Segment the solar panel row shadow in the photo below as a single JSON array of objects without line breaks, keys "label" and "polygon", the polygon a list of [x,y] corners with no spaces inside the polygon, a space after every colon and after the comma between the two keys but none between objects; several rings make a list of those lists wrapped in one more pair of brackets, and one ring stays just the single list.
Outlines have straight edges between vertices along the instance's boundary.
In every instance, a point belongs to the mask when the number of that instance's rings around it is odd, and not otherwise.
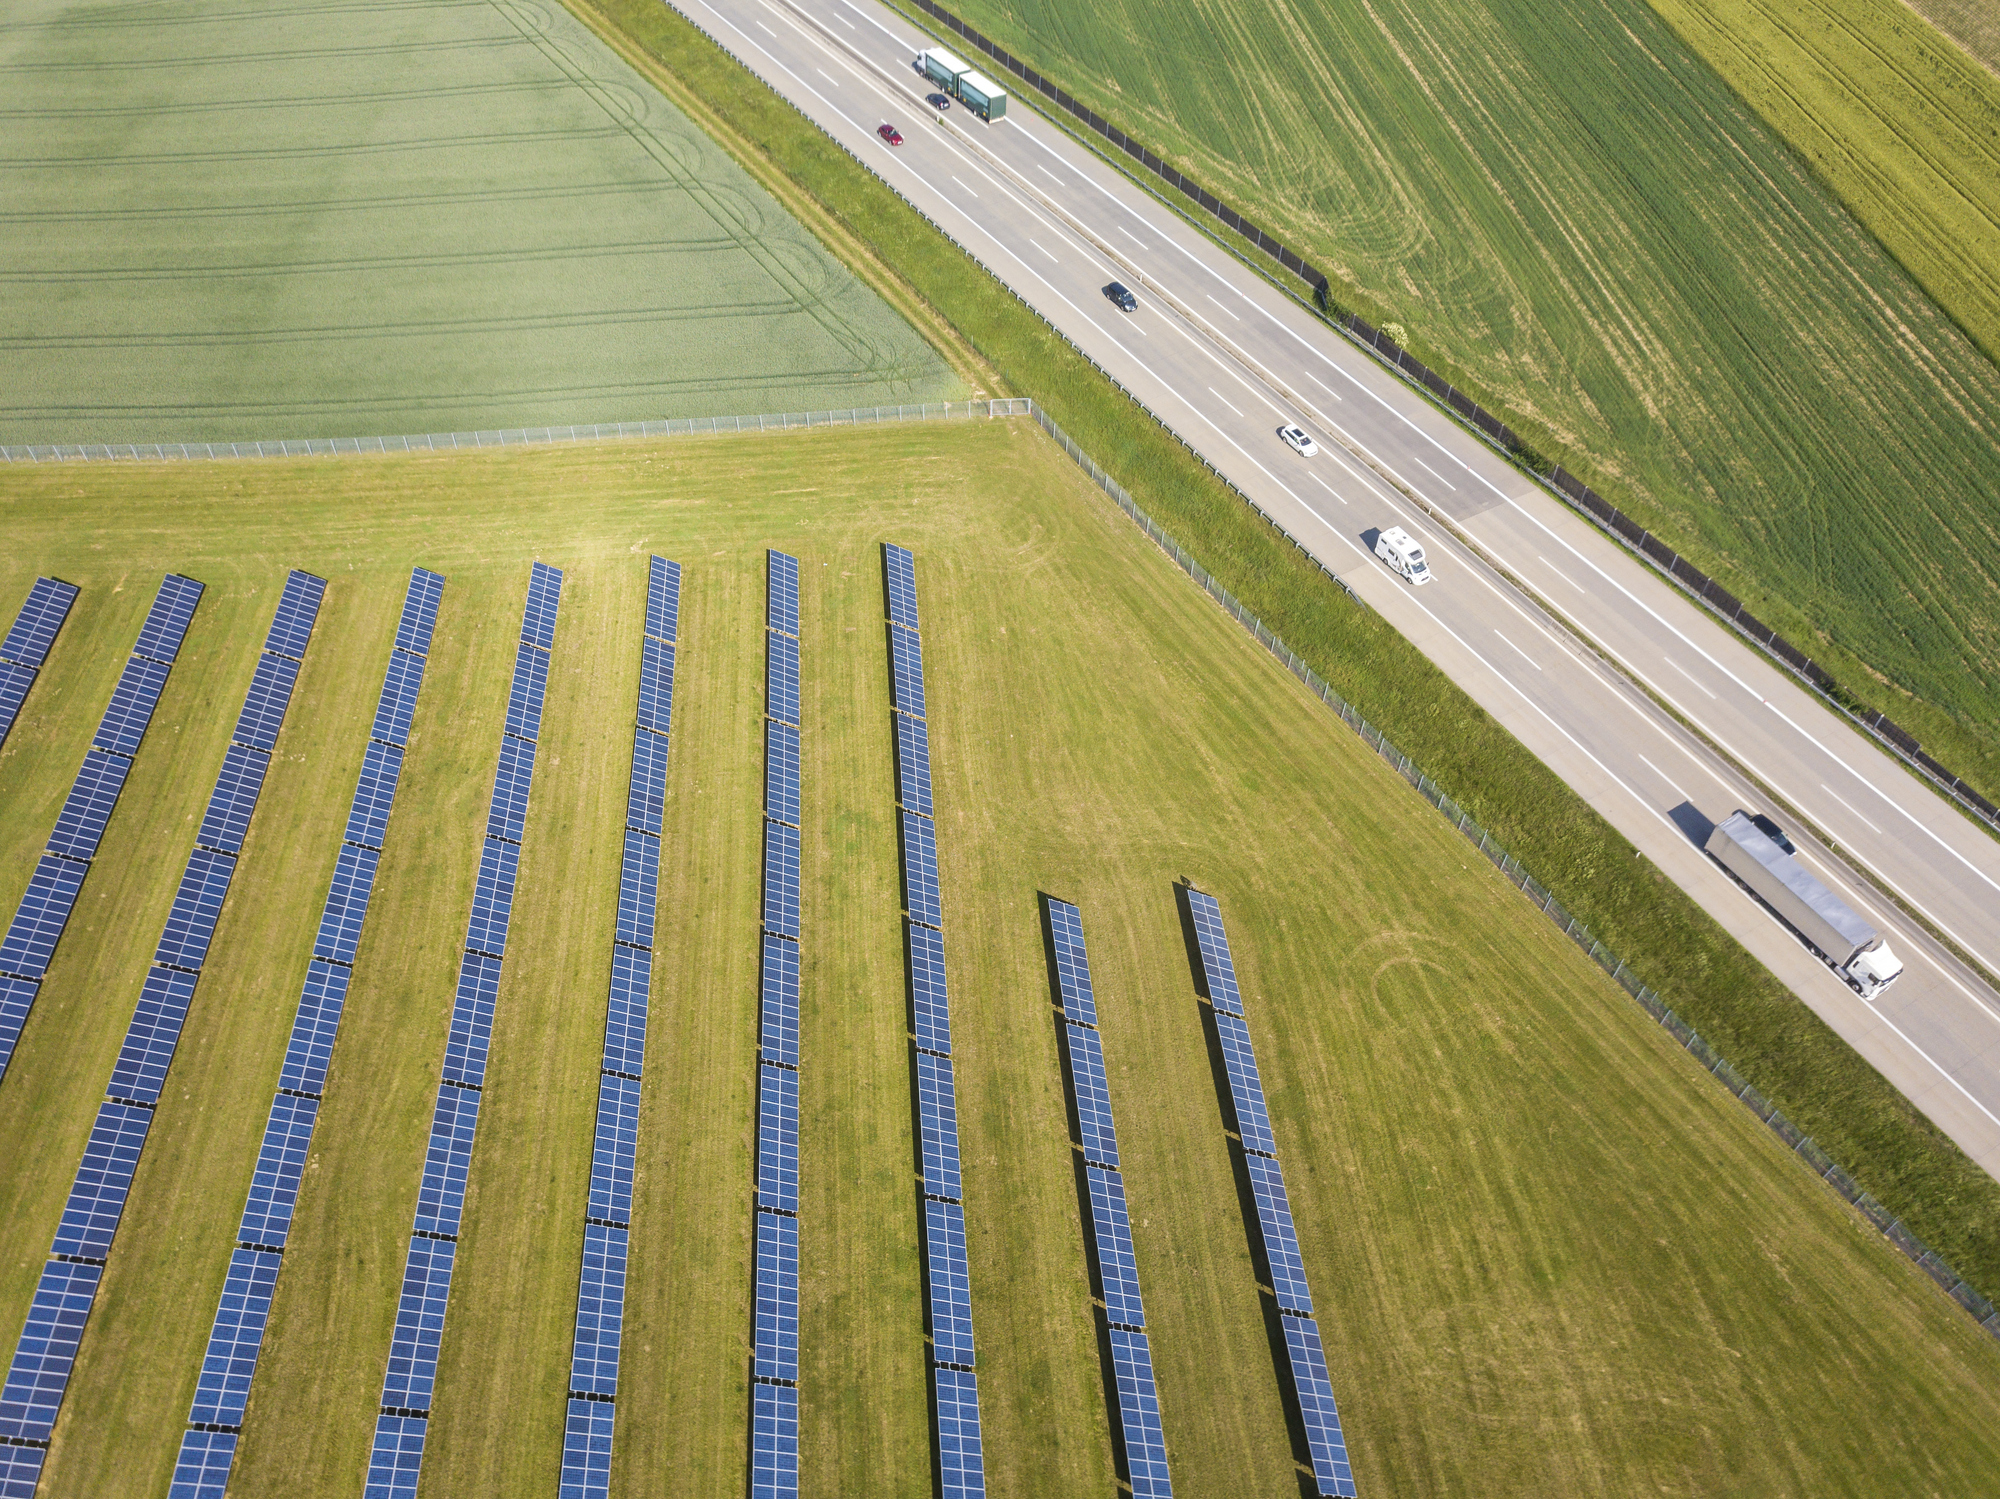
[{"label": "solar panel row shadow", "polygon": [[1254,1221],[1246,1224],[1254,1250],[1262,1248],[1287,1341],[1287,1369],[1302,1412],[1316,1483],[1321,1494],[1351,1496],[1355,1493],[1294,1219],[1288,1197],[1223,919],[1215,897],[1191,888],[1186,891],[1197,939],[1200,981],[1212,1004],[1254,1202]]},{"label": "solar panel row shadow", "polygon": [[[238,1432],[203,1428],[240,1426],[247,1403],[268,1311],[306,1162],[397,787],[444,579],[419,567],[411,575],[336,864],[247,1198],[236,1231],[236,1244],[178,1457],[171,1493],[175,1499],[223,1499],[236,1449]],[[311,633],[304,590],[288,587],[266,647],[272,653],[297,656]]]}]

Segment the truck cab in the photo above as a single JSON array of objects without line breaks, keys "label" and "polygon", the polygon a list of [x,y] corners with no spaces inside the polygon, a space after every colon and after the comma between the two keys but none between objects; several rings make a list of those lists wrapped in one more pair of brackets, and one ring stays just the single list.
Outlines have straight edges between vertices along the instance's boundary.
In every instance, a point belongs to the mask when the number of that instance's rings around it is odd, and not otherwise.
[{"label": "truck cab", "polygon": [[1428,568],[1423,547],[1402,528],[1393,526],[1380,531],[1375,544],[1375,554],[1407,579],[1414,587],[1432,581],[1432,574]]}]

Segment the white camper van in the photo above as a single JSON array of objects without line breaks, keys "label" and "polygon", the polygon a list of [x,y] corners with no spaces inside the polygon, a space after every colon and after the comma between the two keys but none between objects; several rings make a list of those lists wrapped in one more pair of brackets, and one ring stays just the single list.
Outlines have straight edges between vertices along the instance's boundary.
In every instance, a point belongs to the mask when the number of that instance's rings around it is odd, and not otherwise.
[{"label": "white camper van", "polygon": [[1426,584],[1432,580],[1422,546],[1401,528],[1392,526],[1381,531],[1375,545],[1375,554],[1415,585]]}]

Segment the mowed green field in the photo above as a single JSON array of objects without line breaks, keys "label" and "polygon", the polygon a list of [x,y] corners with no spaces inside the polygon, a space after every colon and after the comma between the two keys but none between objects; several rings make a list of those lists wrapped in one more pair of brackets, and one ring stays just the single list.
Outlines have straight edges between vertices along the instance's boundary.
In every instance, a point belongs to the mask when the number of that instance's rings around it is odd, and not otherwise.
[{"label": "mowed green field", "polygon": [[137,442],[400,434],[857,406],[954,398],[962,389],[938,354],[677,110],[553,0],[385,0],[270,6],[179,0],[138,7],[31,0],[0,23],[0,304],[0,357],[11,371],[0,404],[0,443]]},{"label": "mowed green field", "polygon": [[559,1457],[649,552],[685,565],[662,887],[614,1467],[616,1493],[735,1497],[744,1491],[749,1347],[766,547],[801,558],[804,718],[803,1487],[808,1494],[931,1492],[880,542],[902,541],[918,556],[990,1492],[1027,1496],[1109,1492],[1114,1478],[1038,909],[1038,892],[1076,901],[1089,941],[1176,1489],[1186,1495],[1300,1492],[1242,1208],[1172,886],[1181,878],[1219,897],[1229,927],[1360,1486],[1365,1493],[1798,1495],[1989,1491],[2000,1467],[2000,1351],[1703,1073],[1023,421],[477,454],[188,466],[43,467],[0,474],[0,611],[52,570],[85,589],[0,763],[0,902],[12,908],[161,572],[190,572],[210,589],[0,1097],[0,1330],[22,1317],[286,566],[331,580],[318,629],[65,1402],[43,1492],[51,1497],[165,1492],[410,566],[450,580],[231,1493],[359,1495],[532,558],[567,572],[532,802],[425,1472],[425,1493],[552,1491]]},{"label": "mowed green field", "polygon": [[1415,351],[1509,415],[1545,457],[1566,463],[1721,580],[1861,698],[1891,712],[1961,774],[2000,794],[2000,371],[1645,0],[1213,0],[1193,6],[1160,0],[964,0],[955,11],[1172,159],[1332,274],[1335,292],[1372,320],[1401,322]]}]

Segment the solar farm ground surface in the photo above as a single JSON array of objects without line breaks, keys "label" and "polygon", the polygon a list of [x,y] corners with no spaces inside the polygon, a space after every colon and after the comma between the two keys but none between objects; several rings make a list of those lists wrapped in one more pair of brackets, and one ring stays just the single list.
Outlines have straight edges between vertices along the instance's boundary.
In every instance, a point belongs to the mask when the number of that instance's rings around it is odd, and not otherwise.
[{"label": "solar farm ground surface", "polygon": [[410,566],[448,577],[413,737],[231,1492],[358,1495],[384,1364],[530,560],[565,570],[539,759],[424,1482],[428,1494],[549,1494],[556,1487],[648,553],[685,565],[661,905],[615,1463],[615,1492],[734,1498],[745,1486],[766,547],[801,558],[805,784],[803,1081],[803,1487],[817,1494],[930,1493],[880,541],[918,556],[990,1492],[1022,1496],[1110,1492],[1113,1485],[1037,892],[1074,901],[1083,912],[1177,1491],[1292,1496],[1299,1490],[1172,883],[1186,877],[1223,903],[1359,1484],[1364,1494],[1975,1494],[2000,1471],[2000,1350],[1793,1160],[1403,785],[1192,586],[1025,421],[450,456],[0,471],[0,604],[11,607],[38,571],[81,583],[83,592],[0,762],[0,901],[9,911],[161,574],[182,569],[210,586],[102,852],[0,1095],[0,1329],[19,1325],[260,639],[288,565],[331,580],[283,736],[64,1407],[44,1493],[100,1498],[164,1494]]},{"label": "solar farm ground surface", "polygon": [[6,154],[0,189],[0,258],[6,290],[0,349],[10,375],[0,405],[0,443],[133,442],[382,435],[887,404],[956,397],[961,385],[934,350],[687,119],[558,4],[546,0],[370,1],[244,6],[229,0],[172,0],[139,8],[31,0],[0,25]]}]

